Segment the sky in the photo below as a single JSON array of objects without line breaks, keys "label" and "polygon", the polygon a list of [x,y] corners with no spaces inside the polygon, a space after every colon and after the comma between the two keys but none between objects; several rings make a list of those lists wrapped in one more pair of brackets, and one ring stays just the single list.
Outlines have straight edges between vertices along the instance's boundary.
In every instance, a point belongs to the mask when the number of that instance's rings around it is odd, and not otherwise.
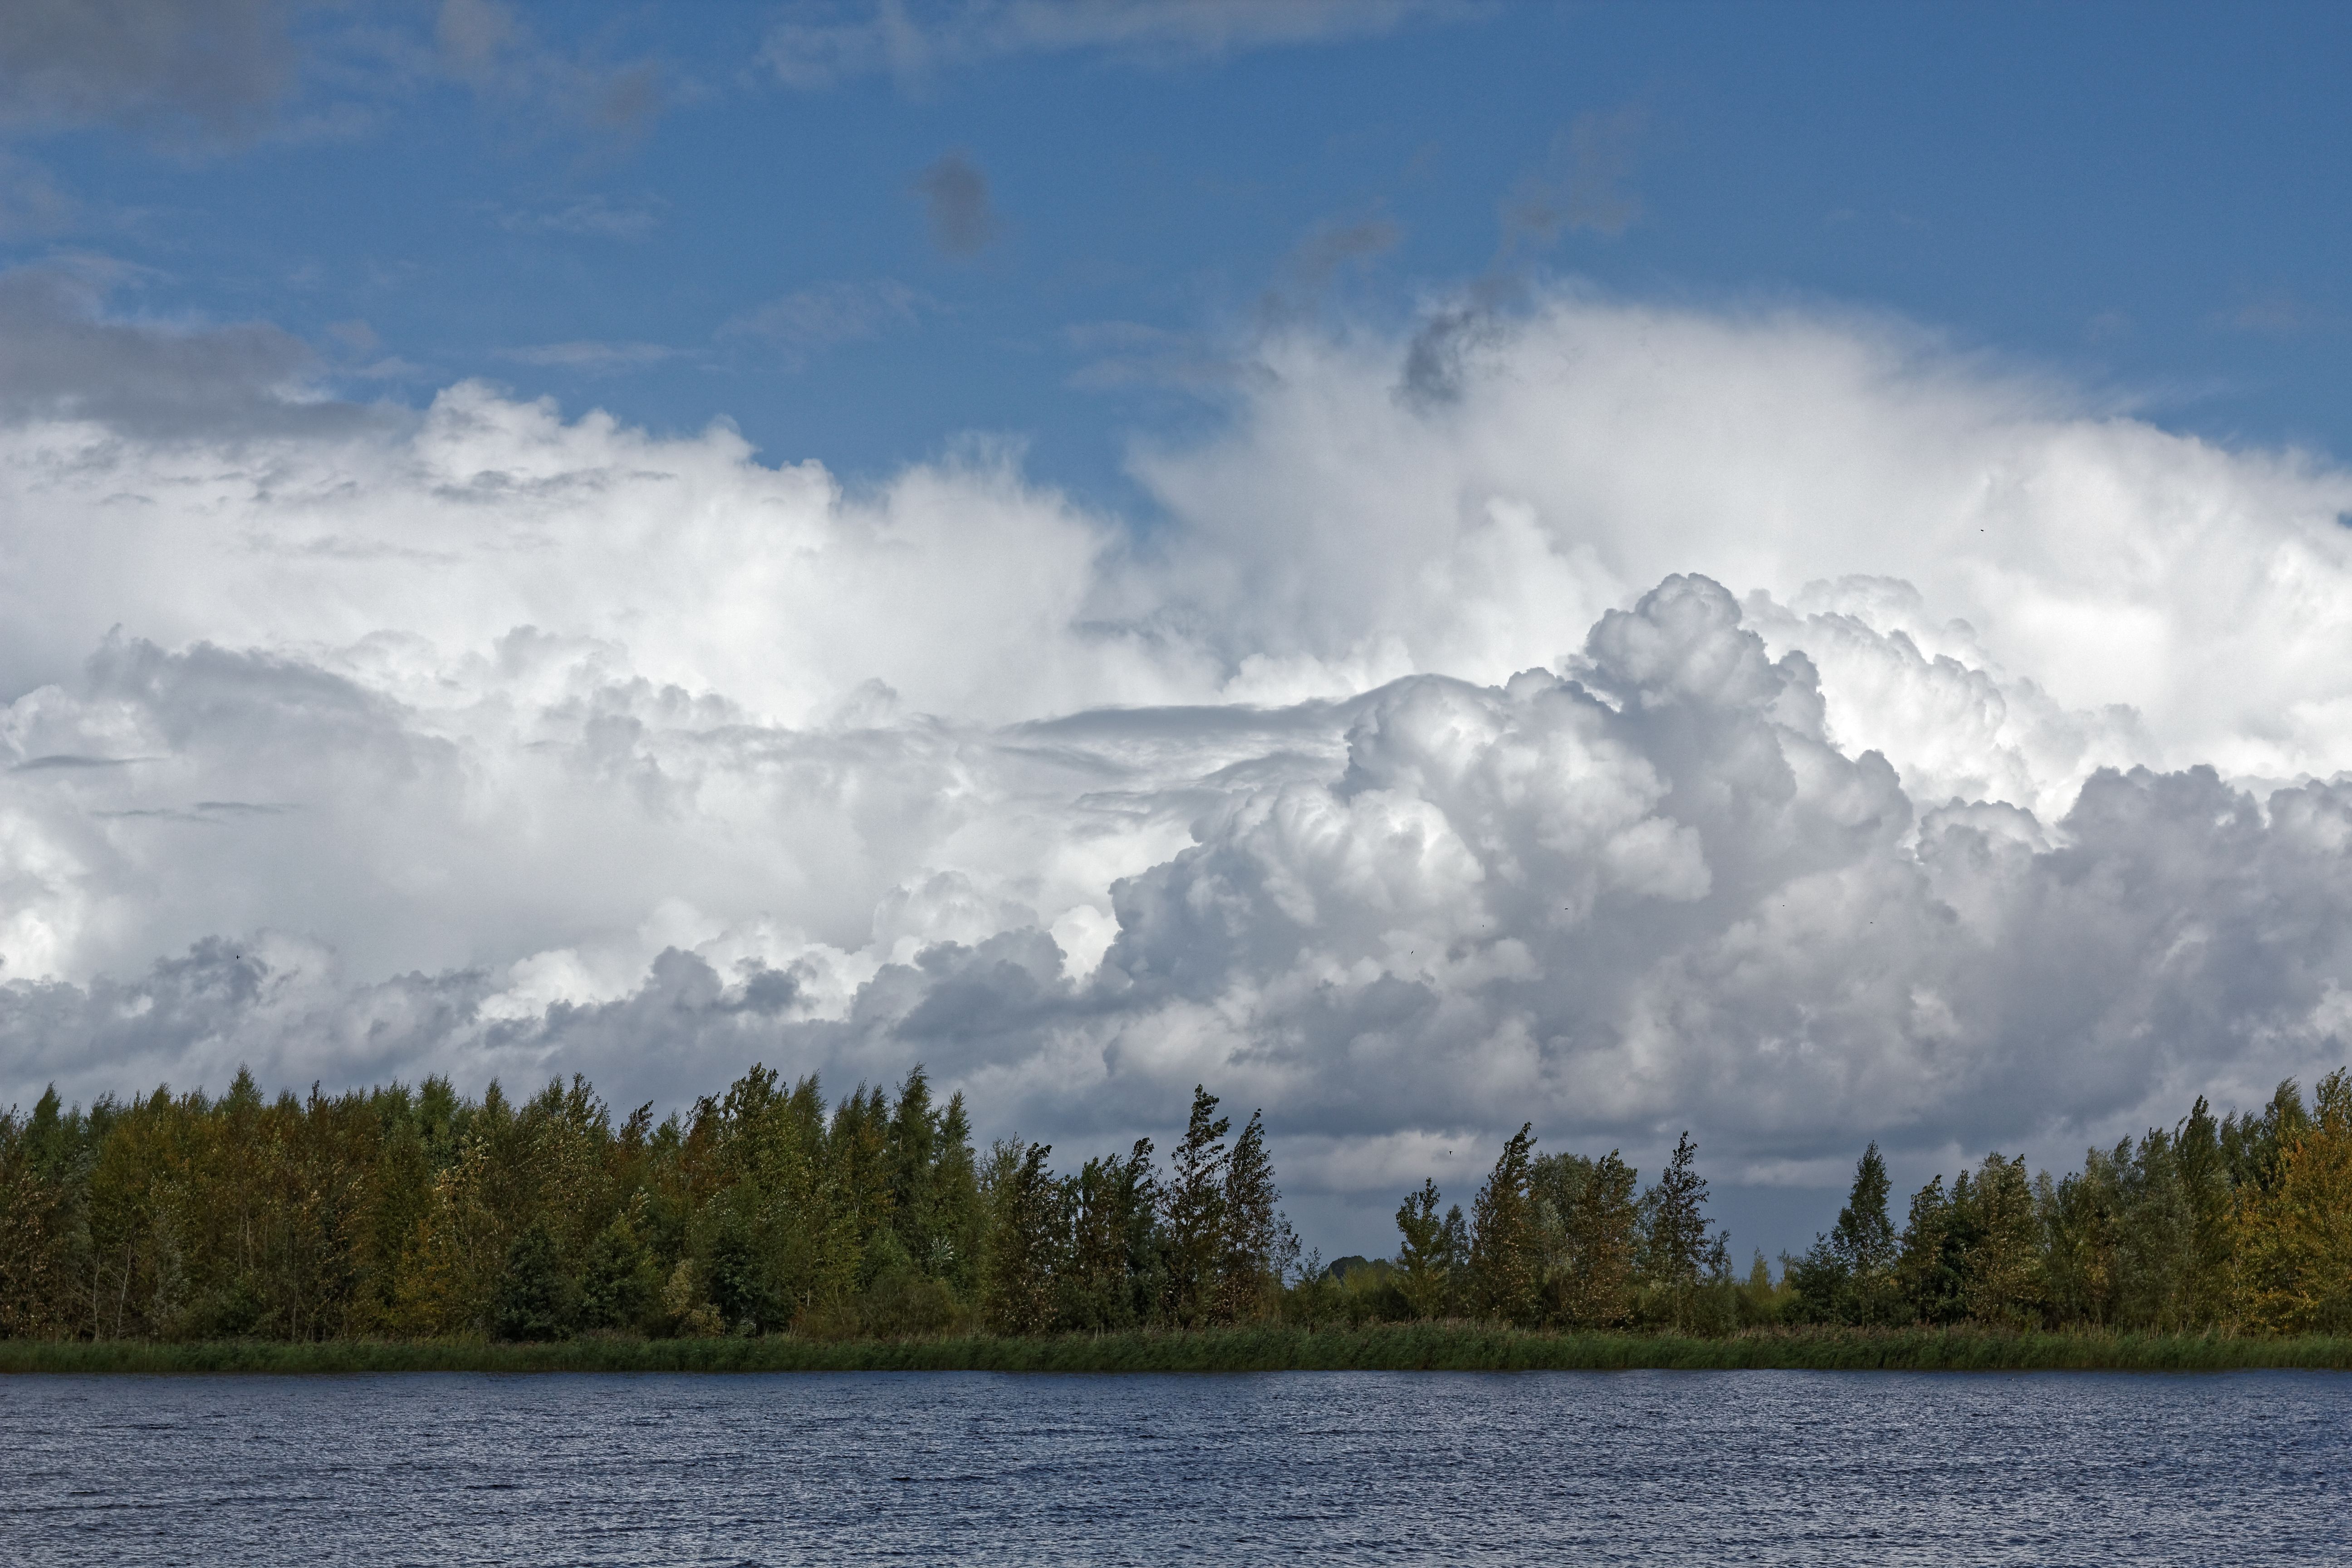
[{"label": "sky", "polygon": [[2343,1064],[2352,943],[2352,484],[2347,12],[2337,7],[1480,5],[1436,0],[1029,0],[653,5],[31,0],[0,22],[0,1101],[224,1086],[240,1063],[284,1085],[590,1075],[616,1105],[680,1106],[760,1060],[843,1091],[923,1063],[994,1133],[1050,1141],[1058,1163],[1174,1132],[1194,1082],[1266,1115],[1291,1215],[1325,1255],[1389,1250],[1394,1204],[1426,1173],[1465,1204],[1508,1131],[1653,1168],[1689,1128],[1736,1250],[1802,1248],[1874,1139],[1908,1185],[1998,1148],[2044,1163]]}]

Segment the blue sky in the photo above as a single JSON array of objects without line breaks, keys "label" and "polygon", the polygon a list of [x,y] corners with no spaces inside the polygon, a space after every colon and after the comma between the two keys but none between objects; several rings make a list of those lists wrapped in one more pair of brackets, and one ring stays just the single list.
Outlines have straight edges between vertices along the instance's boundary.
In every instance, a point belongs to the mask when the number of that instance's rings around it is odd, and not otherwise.
[{"label": "blue sky", "polygon": [[[816,457],[850,477],[876,477],[972,430],[1025,441],[1034,476],[1136,512],[1119,465],[1128,438],[1213,418],[1237,343],[1301,314],[1387,326],[1441,294],[1562,276],[1638,300],[1810,302],[1898,314],[1965,347],[2029,361],[2176,427],[2233,442],[2352,446],[2352,409],[2339,369],[2352,321],[2340,259],[2352,235],[2352,129],[2335,77],[2352,52],[2352,16],[2337,6],[1507,5],[1406,8],[1385,28],[1339,11],[1306,42],[1225,41],[1180,26],[1132,47],[955,46],[967,7],[908,6],[936,41],[927,66],[851,60],[825,81],[780,79],[780,29],[865,23],[868,8],[719,5],[522,7],[475,53],[427,6],[324,11],[298,18],[284,89],[209,125],[165,111],[53,117],[21,129],[15,155],[68,210],[14,226],[9,260],[73,254],[124,264],[113,308],[146,318],[271,322],[306,340],[348,395],[415,401],[466,375],[673,431],[730,417],[772,461]],[[951,155],[979,177],[982,221],[952,255],[936,243],[918,180]]]},{"label": "blue sky", "polygon": [[845,1088],[925,1062],[988,1133],[1017,1128],[1077,1157],[1169,1131],[1196,1082],[1266,1110],[1294,1214],[1328,1252],[1386,1248],[1396,1197],[1428,1173],[1465,1198],[1517,1124],[1650,1168],[1692,1129],[1741,1249],[1803,1245],[1873,1138],[1907,1185],[2000,1147],[2063,1170],[2084,1148],[2342,1065],[2352,1028],[2352,474],[2349,11],[2341,6],[1476,4],[1476,0],[869,0],[674,5],[17,0],[0,25],[0,1103],[175,1083],[591,1075],[621,1103],[681,1104],[762,1058]]}]

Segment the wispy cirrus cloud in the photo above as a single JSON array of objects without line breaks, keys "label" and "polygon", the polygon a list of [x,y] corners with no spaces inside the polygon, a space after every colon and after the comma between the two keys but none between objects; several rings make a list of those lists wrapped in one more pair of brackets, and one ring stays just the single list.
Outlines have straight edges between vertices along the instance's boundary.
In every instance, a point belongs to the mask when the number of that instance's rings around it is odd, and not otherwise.
[{"label": "wispy cirrus cloud", "polygon": [[794,6],[769,34],[759,58],[785,87],[810,90],[860,77],[887,74],[910,85],[936,73],[1020,55],[1091,53],[1138,62],[1217,57],[1258,48],[1308,46],[1384,35],[1412,24],[1468,21],[1492,8],[1465,0],[940,0],[929,4],[815,2]]},{"label": "wispy cirrus cloud", "polygon": [[793,363],[800,363],[824,349],[914,328],[924,315],[939,308],[930,297],[895,279],[884,279],[827,281],[791,291],[726,321],[719,331],[720,339],[753,340],[771,345]]},{"label": "wispy cirrus cloud", "polygon": [[2248,300],[2217,317],[2218,323],[2233,330],[2282,340],[2301,339],[2343,331],[2352,325],[2352,317],[2315,303],[2287,289],[2274,289]]},{"label": "wispy cirrus cloud", "polygon": [[517,234],[551,234],[618,240],[643,240],[661,226],[663,203],[655,197],[623,203],[597,192],[569,201],[539,206],[497,209],[490,216],[500,228]]},{"label": "wispy cirrus cloud", "polygon": [[576,126],[630,136],[648,127],[668,106],[667,79],[660,61],[650,58],[610,62],[550,47],[535,34],[525,13],[501,0],[442,0],[435,16],[433,39],[440,69],[493,102],[550,113]]},{"label": "wispy cirrus cloud", "polygon": [[1506,238],[1550,243],[1563,229],[1586,231],[1614,239],[1643,216],[1643,204],[1631,184],[1638,149],[1647,129],[1647,114],[1638,104],[1610,111],[1583,113],[1555,139],[1548,169],[1524,181],[1502,209]]},{"label": "wispy cirrus cloud", "polygon": [[514,363],[593,374],[622,372],[660,363],[684,356],[688,352],[666,344],[639,342],[608,342],[582,340],[511,348],[499,351],[500,357]]}]

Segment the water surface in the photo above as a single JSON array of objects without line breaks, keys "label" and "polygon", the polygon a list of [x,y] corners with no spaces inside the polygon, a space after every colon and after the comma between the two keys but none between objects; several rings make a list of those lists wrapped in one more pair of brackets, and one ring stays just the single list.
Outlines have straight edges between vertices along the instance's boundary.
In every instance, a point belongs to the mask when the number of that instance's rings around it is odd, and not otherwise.
[{"label": "water surface", "polygon": [[704,1564],[890,1563],[2233,1563],[2352,1562],[2352,1377],[2292,1372],[2201,1376],[1738,1373],[1079,1376],[941,1374],[0,1378],[0,1555],[16,1563]]}]

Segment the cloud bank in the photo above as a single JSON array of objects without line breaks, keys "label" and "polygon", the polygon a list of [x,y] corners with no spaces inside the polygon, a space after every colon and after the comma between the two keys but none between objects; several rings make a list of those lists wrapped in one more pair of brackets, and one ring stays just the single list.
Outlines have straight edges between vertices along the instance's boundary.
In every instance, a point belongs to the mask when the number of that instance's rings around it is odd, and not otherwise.
[{"label": "cloud bank", "polygon": [[[2172,1115],[2196,1092],[2240,1101],[2343,1057],[2352,946],[2351,474],[2305,455],[2216,448],[1885,321],[1811,312],[1658,309],[1553,289],[1513,315],[1434,301],[1417,338],[1297,329],[1261,344],[1219,437],[1133,459],[1164,515],[1145,530],[1085,510],[981,447],[852,493],[814,463],[766,465],[727,428],[665,438],[467,383],[416,414],[338,403],[263,328],[167,329],[107,317],[91,296],[22,274],[0,280],[0,308],[103,349],[9,367],[0,481],[0,1097],[224,1082],[240,1061],[274,1082],[589,1071],[616,1100],[674,1102],[762,1059],[846,1086],[926,1061],[982,1118],[1080,1151],[1161,1127],[1196,1080],[1268,1110],[1294,1203],[1378,1208],[1426,1170],[1461,1178],[1517,1122],[1646,1153],[1692,1126],[1726,1181],[1824,1184],[1873,1136],[1901,1151],[2066,1146]],[[210,401],[142,394],[179,375],[215,386]]]}]

